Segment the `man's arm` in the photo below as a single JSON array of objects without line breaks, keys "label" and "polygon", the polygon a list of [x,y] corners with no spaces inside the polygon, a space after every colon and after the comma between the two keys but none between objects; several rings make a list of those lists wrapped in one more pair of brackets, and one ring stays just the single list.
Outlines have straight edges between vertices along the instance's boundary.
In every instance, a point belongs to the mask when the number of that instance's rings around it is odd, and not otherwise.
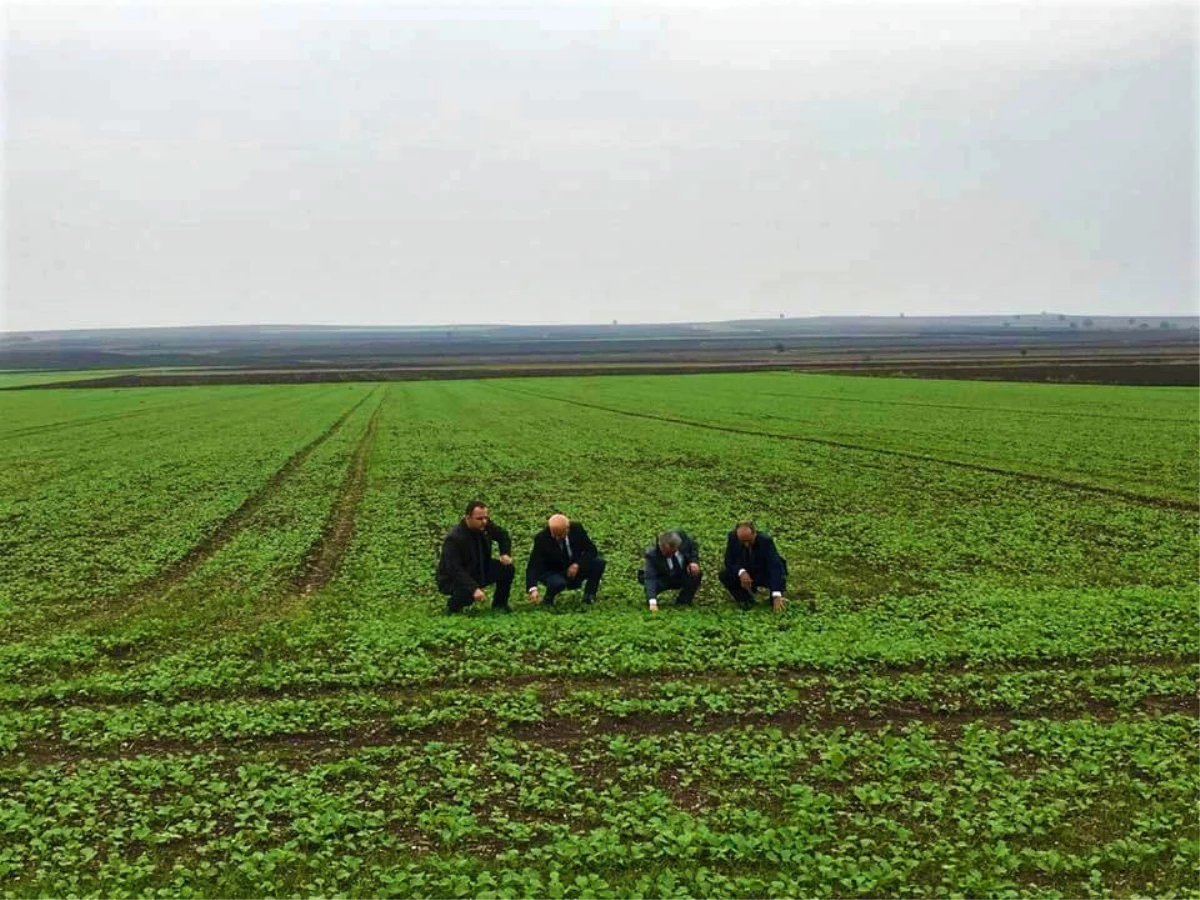
[{"label": "man's arm", "polygon": [[576,537],[578,542],[578,546],[573,545],[575,557],[575,561],[582,564],[590,561],[599,555],[597,548],[590,538],[582,525],[579,525]]},{"label": "man's arm", "polygon": [[542,557],[542,551],[537,537],[535,537],[529,556],[526,569],[526,588],[527,592],[531,591],[537,588],[538,583],[541,579],[543,569],[541,557]]},{"label": "man's arm", "polygon": [[453,533],[446,535],[443,544],[439,569],[453,588],[473,592],[478,589],[479,585],[466,566],[462,549],[454,539]]},{"label": "man's arm", "polygon": [[654,551],[652,547],[644,553],[644,584],[647,601],[656,600],[657,596],[657,571],[654,561]]},{"label": "man's arm", "polygon": [[488,538],[497,544],[500,555],[511,555],[511,541],[508,532],[493,522],[489,521],[486,527],[485,532]]},{"label": "man's arm", "polygon": [[768,569],[769,586],[773,597],[782,594],[784,585],[783,562],[772,538],[765,535],[760,534],[759,539],[763,541]]},{"label": "man's arm", "polygon": [[699,547],[695,540],[688,535],[681,533],[681,544],[680,551],[684,559],[685,564],[692,563],[699,563]]},{"label": "man's arm", "polygon": [[732,532],[728,535],[725,553],[724,569],[732,575],[739,575],[741,567],[738,558],[738,543],[735,534]]}]

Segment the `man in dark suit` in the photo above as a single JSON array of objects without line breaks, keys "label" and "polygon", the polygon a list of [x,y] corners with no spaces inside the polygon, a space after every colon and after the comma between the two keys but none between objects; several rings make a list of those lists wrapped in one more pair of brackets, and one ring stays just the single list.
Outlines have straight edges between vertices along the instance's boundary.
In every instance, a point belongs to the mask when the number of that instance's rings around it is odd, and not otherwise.
[{"label": "man in dark suit", "polygon": [[657,611],[659,594],[666,590],[679,590],[675,605],[691,605],[701,582],[698,546],[692,538],[682,531],[672,531],[660,534],[655,545],[644,552],[644,567],[639,580],[643,582],[650,611]]},{"label": "man in dark suit", "polygon": [[583,586],[585,603],[594,603],[606,563],[582,526],[571,522],[566,515],[556,514],[549,518],[547,527],[535,536],[526,571],[526,586],[530,602],[536,604],[543,602],[538,589],[539,582],[547,587],[544,602],[548,606],[553,606],[556,598],[564,590]]},{"label": "man in dark suit", "polygon": [[752,521],[741,521],[727,537],[724,567],[719,574],[719,580],[743,609],[748,609],[753,605],[755,592],[761,587],[769,588],[773,611],[780,612],[784,607],[783,593],[786,586],[787,564],[777,551],[774,541],[768,534],[759,532]]},{"label": "man in dark suit", "polygon": [[[508,603],[514,574],[510,539],[507,532],[491,521],[488,507],[482,501],[472,500],[467,506],[464,518],[445,536],[437,572],[437,585],[440,592],[448,596],[447,611],[452,614],[487,598],[483,588],[495,584],[496,588],[492,604],[493,608],[505,612],[510,612]],[[501,555],[495,560],[491,559],[491,545],[494,541],[498,546]]]}]

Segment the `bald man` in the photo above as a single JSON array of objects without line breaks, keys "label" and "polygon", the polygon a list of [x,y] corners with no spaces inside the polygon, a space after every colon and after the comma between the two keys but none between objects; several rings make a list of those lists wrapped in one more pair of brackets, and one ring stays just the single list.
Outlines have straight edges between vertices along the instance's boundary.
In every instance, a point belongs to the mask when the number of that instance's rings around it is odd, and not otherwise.
[{"label": "bald man", "polygon": [[[566,515],[556,514],[549,518],[546,528],[535,536],[526,571],[526,586],[530,601],[535,604],[543,602],[548,606],[553,606],[556,598],[562,591],[583,586],[585,603],[594,603],[606,562],[599,554],[596,547],[580,524],[571,522]],[[544,601],[539,591],[539,583],[546,586]]]},{"label": "bald man", "polygon": [[750,609],[754,604],[754,597],[759,588],[769,588],[772,610],[777,613],[783,610],[785,603],[783,595],[786,586],[787,564],[779,553],[771,536],[758,530],[752,521],[746,520],[738,523],[728,535],[724,567],[718,574],[718,578],[742,609]]}]

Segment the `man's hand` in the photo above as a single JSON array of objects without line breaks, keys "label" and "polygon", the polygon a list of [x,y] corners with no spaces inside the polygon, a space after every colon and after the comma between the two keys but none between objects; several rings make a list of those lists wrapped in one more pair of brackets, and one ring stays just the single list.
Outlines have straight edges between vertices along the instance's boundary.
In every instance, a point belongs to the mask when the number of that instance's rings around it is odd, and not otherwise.
[{"label": "man's hand", "polygon": [[498,562],[502,565],[507,566],[511,566],[513,563],[512,557],[507,554],[501,554],[498,558]]},{"label": "man's hand", "polygon": [[786,602],[782,596],[774,596],[772,599],[772,609],[774,613],[779,613],[783,611]]},{"label": "man's hand", "polygon": [[698,575],[700,572],[700,565],[696,562],[690,562],[687,566],[687,570],[689,574],[694,575]]},{"label": "man's hand", "polygon": [[579,569],[579,563],[571,563],[567,569],[567,574],[568,578],[573,579],[577,576]]},{"label": "man's hand", "polygon": [[753,580],[749,572],[743,570],[739,577],[742,588],[746,590],[753,590]]},{"label": "man's hand", "polygon": [[474,601],[478,602],[482,602],[486,599],[486,595],[482,588],[477,588],[473,593],[473,597]]},{"label": "man's hand", "polygon": [[528,596],[530,603],[536,605],[540,603],[541,599],[538,588],[534,587],[528,592]]}]

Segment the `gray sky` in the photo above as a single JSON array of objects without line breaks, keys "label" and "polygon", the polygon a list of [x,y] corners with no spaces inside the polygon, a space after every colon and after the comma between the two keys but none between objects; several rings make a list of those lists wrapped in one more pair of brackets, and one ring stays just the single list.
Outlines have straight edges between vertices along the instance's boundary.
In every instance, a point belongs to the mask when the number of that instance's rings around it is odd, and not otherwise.
[{"label": "gray sky", "polygon": [[526,2],[521,5],[293,3],[130,6],[7,3],[4,46],[5,291],[0,325],[7,329],[230,323],[402,324],[707,320],[777,315],[1067,312],[1140,315],[1197,313],[1197,8],[1195,4],[1014,2],[779,4]]}]

